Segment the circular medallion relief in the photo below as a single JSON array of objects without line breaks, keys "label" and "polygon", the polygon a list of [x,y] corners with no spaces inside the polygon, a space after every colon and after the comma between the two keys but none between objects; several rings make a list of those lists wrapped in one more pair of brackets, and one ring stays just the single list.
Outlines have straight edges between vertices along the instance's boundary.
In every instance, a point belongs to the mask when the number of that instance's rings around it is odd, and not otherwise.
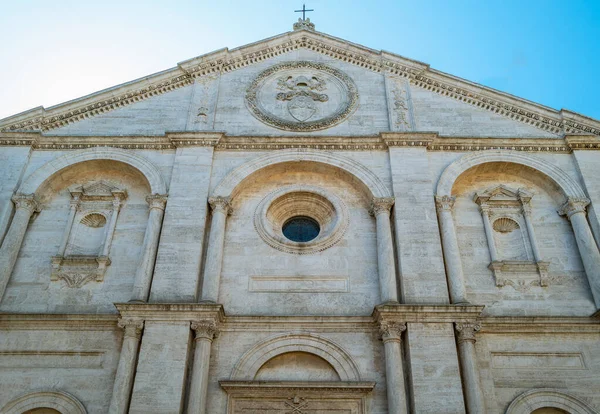
[{"label": "circular medallion relief", "polygon": [[354,111],[358,103],[358,94],[356,86],[350,77],[341,71],[320,63],[304,61],[282,63],[271,67],[260,73],[247,90],[246,97],[246,104],[253,115],[264,123],[280,129],[291,131],[314,131],[324,129],[337,124],[342,121]]}]

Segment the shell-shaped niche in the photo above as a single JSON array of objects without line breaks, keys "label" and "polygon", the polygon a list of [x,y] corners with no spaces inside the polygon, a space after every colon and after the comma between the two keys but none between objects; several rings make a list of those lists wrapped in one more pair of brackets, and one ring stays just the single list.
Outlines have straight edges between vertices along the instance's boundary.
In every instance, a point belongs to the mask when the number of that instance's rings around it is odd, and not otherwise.
[{"label": "shell-shaped niche", "polygon": [[506,217],[502,217],[494,221],[493,225],[493,229],[498,232],[503,233],[509,233],[520,228],[518,223],[515,221],[511,219]]},{"label": "shell-shaped niche", "polygon": [[106,224],[106,218],[101,214],[97,213],[93,213],[87,215],[81,219],[80,223],[88,227],[93,228],[100,228],[105,226]]}]

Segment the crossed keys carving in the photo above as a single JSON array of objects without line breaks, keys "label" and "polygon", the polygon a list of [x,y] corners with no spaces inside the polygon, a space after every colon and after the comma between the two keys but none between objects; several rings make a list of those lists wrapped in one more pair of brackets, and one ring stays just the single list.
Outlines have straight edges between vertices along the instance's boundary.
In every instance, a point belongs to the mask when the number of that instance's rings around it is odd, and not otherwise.
[{"label": "crossed keys carving", "polygon": [[303,408],[304,410],[308,404],[308,403],[305,399],[300,397],[296,395],[292,398],[288,398],[293,401],[291,402],[285,401],[285,403],[288,407],[292,409],[292,411],[288,411],[284,414],[304,414]]}]

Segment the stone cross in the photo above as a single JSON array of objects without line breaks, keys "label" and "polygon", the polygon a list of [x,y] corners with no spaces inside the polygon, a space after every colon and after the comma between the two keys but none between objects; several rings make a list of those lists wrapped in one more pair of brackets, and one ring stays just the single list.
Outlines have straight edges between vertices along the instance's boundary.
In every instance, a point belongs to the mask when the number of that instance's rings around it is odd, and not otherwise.
[{"label": "stone cross", "polygon": [[314,9],[307,9],[305,8],[305,4],[303,4],[303,9],[299,10],[295,10],[294,12],[302,12],[303,14],[302,20],[306,20],[305,13],[307,12],[314,11]]}]

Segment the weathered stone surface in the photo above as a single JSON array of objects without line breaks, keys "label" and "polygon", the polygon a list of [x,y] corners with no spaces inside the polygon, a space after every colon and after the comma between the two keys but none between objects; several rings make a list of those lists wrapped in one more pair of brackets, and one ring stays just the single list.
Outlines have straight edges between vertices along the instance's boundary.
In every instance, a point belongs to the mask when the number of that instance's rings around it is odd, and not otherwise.
[{"label": "weathered stone surface", "polygon": [[[369,414],[426,413],[491,413],[528,414],[539,409],[591,414],[600,408],[600,318],[600,235],[599,122],[568,111],[557,111],[434,71],[425,64],[353,44],[314,31],[314,25],[300,21],[291,32],[237,49],[223,50],[182,62],[175,68],[49,109],[40,108],[0,121],[0,299],[0,411],[13,414],[40,407],[71,413],[158,413],[235,414],[248,410],[303,413],[327,410]],[[319,225],[318,235],[303,241],[285,237],[282,228],[291,218],[308,217]]]}]

